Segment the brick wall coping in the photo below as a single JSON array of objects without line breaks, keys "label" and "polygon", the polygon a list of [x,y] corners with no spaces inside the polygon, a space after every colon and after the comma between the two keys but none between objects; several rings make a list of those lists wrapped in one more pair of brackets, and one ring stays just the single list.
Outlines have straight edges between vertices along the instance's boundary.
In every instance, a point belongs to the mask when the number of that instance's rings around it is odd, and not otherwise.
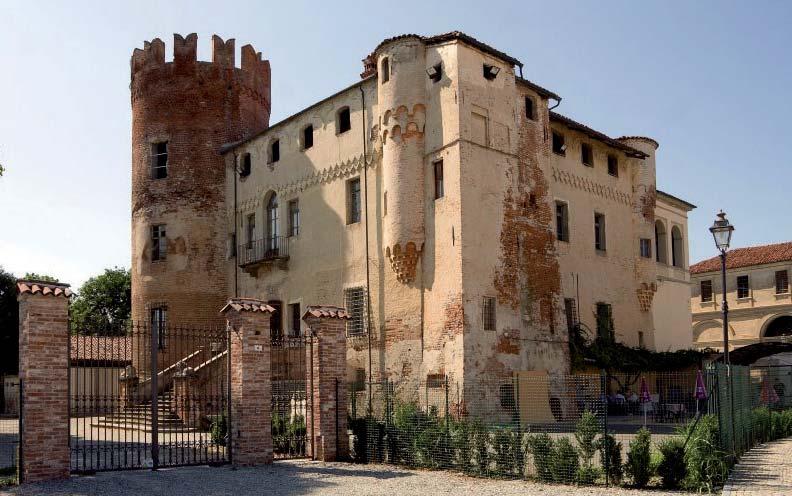
[{"label": "brick wall coping", "polygon": [[56,283],[43,281],[29,280],[23,280],[21,279],[17,281],[18,294],[41,294],[45,296],[49,295],[57,297],[69,297],[74,293],[69,289],[71,285],[63,283]]},{"label": "brick wall coping", "polygon": [[344,308],[332,306],[308,306],[306,311],[303,316],[303,320],[312,317],[322,318],[320,317],[328,318],[349,319],[351,318]]},{"label": "brick wall coping", "polygon": [[230,308],[238,312],[264,312],[273,313],[276,311],[273,307],[258,299],[246,298],[230,298],[225,306],[220,311],[221,314],[226,313]]}]

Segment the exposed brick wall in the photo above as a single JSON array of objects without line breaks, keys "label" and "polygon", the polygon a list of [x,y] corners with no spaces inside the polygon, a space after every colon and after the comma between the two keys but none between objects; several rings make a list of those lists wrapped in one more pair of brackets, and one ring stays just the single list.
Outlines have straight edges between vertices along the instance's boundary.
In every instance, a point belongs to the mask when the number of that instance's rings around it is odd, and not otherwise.
[{"label": "exposed brick wall", "polygon": [[306,349],[308,366],[313,368],[308,371],[307,384],[307,397],[310,413],[307,422],[308,449],[314,459],[325,461],[344,460],[348,454],[347,415],[346,349],[345,320],[337,316],[317,317],[306,313],[304,319],[313,336],[312,342]]},{"label": "exposed brick wall", "polygon": [[[31,482],[69,477],[69,459],[68,350],[68,301],[66,297],[39,293],[19,292],[20,378],[22,388],[22,426],[20,435],[22,455],[22,481]],[[54,287],[64,287],[56,285],[47,285]]]},{"label": "exposed brick wall", "polygon": [[[151,306],[167,306],[169,322],[188,323],[218,322],[217,310],[229,295],[225,265],[227,230],[225,214],[225,163],[219,152],[220,146],[268,127],[270,108],[270,66],[248,45],[242,48],[242,68],[235,68],[233,39],[224,42],[218,37],[213,37],[213,62],[201,62],[196,59],[197,38],[194,34],[184,38],[174,34],[174,62],[165,63],[165,44],[157,38],[133,53],[131,88],[132,122],[132,317],[145,323]],[[168,140],[168,176],[164,179],[151,180],[151,143]],[[150,226],[166,223],[168,255],[166,260],[151,262]]]},{"label": "exposed brick wall", "polygon": [[249,466],[272,463],[273,449],[271,427],[271,343],[269,323],[270,312],[235,309],[229,304],[222,312],[231,328],[231,397],[232,401],[231,432],[233,464],[244,466]]}]

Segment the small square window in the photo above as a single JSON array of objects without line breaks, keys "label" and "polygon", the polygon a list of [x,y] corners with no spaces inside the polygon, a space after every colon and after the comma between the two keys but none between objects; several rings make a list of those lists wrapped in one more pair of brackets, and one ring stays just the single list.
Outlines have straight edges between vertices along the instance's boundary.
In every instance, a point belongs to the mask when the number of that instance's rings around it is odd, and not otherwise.
[{"label": "small square window", "polygon": [[641,238],[640,241],[640,253],[641,257],[646,258],[652,258],[651,247],[651,239]]},{"label": "small square window", "polygon": [[338,111],[337,134],[341,134],[346,132],[351,129],[351,122],[350,111],[349,107],[345,107]]},{"label": "small square window", "polygon": [[713,302],[713,289],[711,280],[702,280],[700,283],[701,302]]},{"label": "small square window", "polygon": [[566,147],[563,134],[553,131],[552,136],[552,151],[557,154],[561,155],[565,155]]},{"label": "small square window", "polygon": [[152,143],[151,148],[151,179],[163,179],[168,177],[168,144],[167,140],[162,142]]},{"label": "small square window", "polygon": [[272,163],[278,162],[280,158],[280,151],[279,140],[274,140],[270,146],[270,158],[269,162]]},{"label": "small square window", "polygon": [[482,326],[485,331],[492,331],[496,330],[496,298],[484,296],[482,302]]},{"label": "small square window", "polygon": [[784,294],[789,293],[789,285],[788,270],[775,271],[776,289],[776,294]]},{"label": "small square window", "polygon": [[306,150],[312,147],[314,143],[314,131],[312,125],[309,125],[303,129],[303,149]]},{"label": "small square window", "polygon": [[618,177],[618,160],[616,156],[612,155],[608,155],[608,173],[614,177]]},{"label": "small square window", "polygon": [[583,164],[589,166],[593,167],[593,154],[591,145],[582,142],[581,147],[581,160]]},{"label": "small square window", "polygon": [[750,296],[750,292],[749,275],[737,276],[737,298],[747,298]]}]

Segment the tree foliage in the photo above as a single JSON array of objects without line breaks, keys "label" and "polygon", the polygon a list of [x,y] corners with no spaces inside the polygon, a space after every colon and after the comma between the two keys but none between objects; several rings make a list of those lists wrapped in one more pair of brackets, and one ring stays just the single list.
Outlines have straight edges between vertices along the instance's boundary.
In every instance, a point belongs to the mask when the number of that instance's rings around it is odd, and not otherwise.
[{"label": "tree foliage", "polygon": [[53,276],[44,274],[40,274],[33,272],[28,272],[24,275],[23,279],[28,280],[32,280],[45,282],[58,283],[59,279]]},{"label": "tree foliage", "polygon": [[131,275],[128,269],[116,267],[111,269],[105,269],[104,273],[89,279],[81,286],[71,306],[70,317],[73,331],[88,334],[112,334],[121,330],[124,323],[129,319],[131,310]]},{"label": "tree foliage", "polygon": [[16,277],[12,274],[0,267],[0,375],[5,374],[15,374],[18,369],[18,306],[16,294]]}]

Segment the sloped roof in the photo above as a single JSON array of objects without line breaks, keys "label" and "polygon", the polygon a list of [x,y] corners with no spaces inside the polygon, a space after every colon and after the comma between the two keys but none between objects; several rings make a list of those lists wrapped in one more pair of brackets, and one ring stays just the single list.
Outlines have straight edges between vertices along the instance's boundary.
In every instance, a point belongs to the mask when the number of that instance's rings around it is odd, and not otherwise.
[{"label": "sloped roof", "polygon": [[629,156],[637,158],[646,158],[647,154],[624,143],[610,137],[585,125],[575,121],[570,118],[550,110],[550,120],[561,123],[571,129],[585,134],[591,138],[601,141],[613,147],[623,151]]},{"label": "sloped roof", "polygon": [[[788,261],[792,261],[792,242],[780,243],[733,249],[728,251],[727,256],[727,269],[739,268]],[[704,260],[690,266],[690,273],[694,274],[721,270],[721,264],[719,255],[711,258]]]},{"label": "sloped roof", "polygon": [[469,35],[460,31],[453,31],[445,33],[431,36],[425,36],[414,34],[404,34],[391,37],[384,40],[378,44],[374,51],[378,50],[382,47],[392,42],[408,38],[416,38],[428,45],[443,43],[448,41],[459,40],[464,42],[484,52],[499,58],[513,65],[522,66],[522,63],[517,59],[484,43]]},{"label": "sloped roof", "polygon": [[72,335],[70,346],[70,357],[72,361],[87,362],[97,365],[111,363],[131,363],[132,355],[132,338],[129,336],[104,336],[82,335]]},{"label": "sloped roof", "polygon": [[349,315],[344,308],[332,306],[309,306],[303,316],[304,319],[310,316],[321,318],[319,317],[323,317],[345,319],[350,319]]},{"label": "sloped roof", "polygon": [[58,297],[70,297],[72,294],[68,284],[58,283],[53,283],[45,281],[25,280],[19,280],[17,283],[17,289],[20,294],[41,294],[45,296],[50,295]]}]

